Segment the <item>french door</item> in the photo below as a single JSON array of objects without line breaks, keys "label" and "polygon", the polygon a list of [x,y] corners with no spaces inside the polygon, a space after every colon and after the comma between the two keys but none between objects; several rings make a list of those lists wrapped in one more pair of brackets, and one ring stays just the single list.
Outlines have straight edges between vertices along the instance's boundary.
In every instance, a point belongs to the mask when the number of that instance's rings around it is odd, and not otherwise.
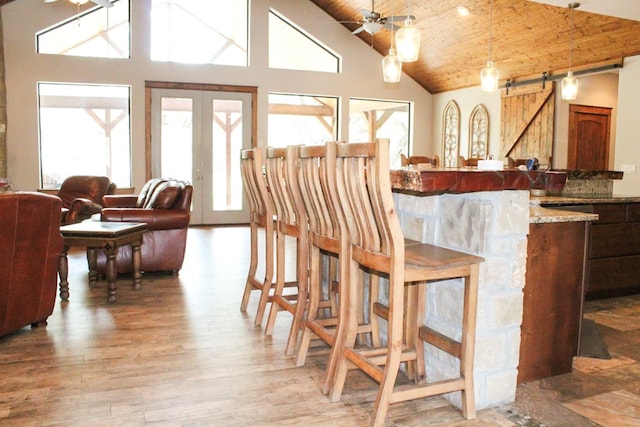
[{"label": "french door", "polygon": [[157,88],[151,90],[151,164],[152,176],[178,179],[191,182],[194,187],[191,218],[191,225],[244,223],[248,222],[249,215],[240,172],[240,150],[251,146],[252,124],[252,93]]}]

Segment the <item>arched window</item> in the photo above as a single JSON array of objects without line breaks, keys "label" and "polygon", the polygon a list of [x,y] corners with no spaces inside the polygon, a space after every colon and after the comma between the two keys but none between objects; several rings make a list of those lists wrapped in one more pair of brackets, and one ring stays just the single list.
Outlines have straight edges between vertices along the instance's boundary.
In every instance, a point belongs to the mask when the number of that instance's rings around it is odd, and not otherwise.
[{"label": "arched window", "polygon": [[488,157],[489,145],[489,117],[486,109],[482,104],[478,104],[472,111],[469,121],[469,150],[468,157],[485,159]]},{"label": "arched window", "polygon": [[459,140],[460,128],[459,123],[460,111],[457,103],[452,99],[446,106],[443,113],[442,155],[444,167],[455,167],[458,165],[459,149]]}]

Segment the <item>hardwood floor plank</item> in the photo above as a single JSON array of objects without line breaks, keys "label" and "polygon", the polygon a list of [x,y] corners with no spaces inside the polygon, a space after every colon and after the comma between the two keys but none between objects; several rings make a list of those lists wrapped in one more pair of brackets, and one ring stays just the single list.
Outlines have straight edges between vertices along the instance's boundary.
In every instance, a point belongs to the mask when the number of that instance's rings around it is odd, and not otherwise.
[{"label": "hardwood floor plank", "polygon": [[[130,277],[119,277],[117,304],[106,304],[103,280],[94,288],[88,288],[85,252],[72,250],[69,256],[70,301],[58,301],[46,328],[24,329],[0,339],[0,425],[19,426],[293,426],[302,425],[347,427],[368,425],[377,386],[367,376],[355,371],[349,373],[342,400],[333,404],[320,392],[327,358],[326,351],[310,354],[304,367],[296,368],[294,358],[283,356],[291,317],[282,312],[271,337],[266,337],[262,328],[253,326],[258,294],[252,296],[247,313],[240,313],[239,307],[248,265],[249,231],[244,227],[197,227],[189,230],[185,263],[178,277],[156,274],[143,276],[142,290],[132,290]],[[506,411],[491,409],[479,411],[477,419],[468,421],[446,400],[437,397],[391,405],[386,425],[411,426],[514,426]],[[594,383],[612,381],[618,388],[636,374],[636,366],[627,366],[624,376],[606,368],[593,372]],[[635,307],[615,313],[627,316],[637,314]]]}]

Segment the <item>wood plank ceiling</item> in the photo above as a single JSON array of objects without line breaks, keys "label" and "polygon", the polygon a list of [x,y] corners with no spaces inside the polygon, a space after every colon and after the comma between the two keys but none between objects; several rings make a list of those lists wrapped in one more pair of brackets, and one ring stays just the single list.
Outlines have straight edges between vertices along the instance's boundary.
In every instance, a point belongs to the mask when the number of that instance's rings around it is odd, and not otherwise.
[{"label": "wood plank ceiling", "polygon": [[[411,14],[417,17],[415,25],[421,30],[422,39],[420,56],[417,62],[403,64],[403,70],[431,93],[437,93],[479,85],[479,72],[486,64],[489,54],[488,44],[489,36],[490,0],[411,0]],[[515,81],[541,77],[544,71],[550,76],[565,73],[569,68],[570,10],[566,7],[557,7],[525,0],[493,0],[492,61],[500,71],[501,85],[508,79]],[[573,71],[620,60],[625,57],[640,54],[640,22],[584,12],[577,8],[574,17]],[[371,10],[372,3],[368,0],[311,0],[337,21],[357,21],[362,19],[361,9]],[[390,45],[390,32],[385,29],[372,36],[363,31],[357,36],[386,56]],[[383,16],[406,14],[407,9],[405,0],[378,0],[374,2],[375,10]],[[456,10],[459,5],[465,5],[471,12],[469,16],[461,17]],[[348,30],[355,30],[360,25],[345,23]]]},{"label": "wood plank ceiling", "polygon": [[[489,22],[490,0],[410,0],[411,12],[416,18],[416,24],[422,35],[420,58],[416,63],[404,63],[403,70],[432,94],[479,85],[479,73],[488,59]],[[539,77],[546,71],[550,76],[567,72],[569,65],[570,9],[558,7],[525,0],[493,0],[492,59],[499,71],[502,85],[508,79],[515,81]],[[574,33],[573,66],[574,71],[640,54],[640,22],[585,12],[577,8],[574,17],[575,28]],[[371,0],[311,0],[337,21],[358,21],[362,19],[361,9],[372,10]],[[361,31],[358,37],[385,56],[390,46],[390,32],[384,29],[373,36]],[[406,0],[378,0],[374,2],[374,10],[384,16],[407,14]],[[471,11],[468,17],[459,16],[455,8],[463,4]],[[344,24],[350,31],[358,28],[359,24]],[[1,6],[15,0],[0,0]],[[339,28],[328,22],[328,28]]]}]

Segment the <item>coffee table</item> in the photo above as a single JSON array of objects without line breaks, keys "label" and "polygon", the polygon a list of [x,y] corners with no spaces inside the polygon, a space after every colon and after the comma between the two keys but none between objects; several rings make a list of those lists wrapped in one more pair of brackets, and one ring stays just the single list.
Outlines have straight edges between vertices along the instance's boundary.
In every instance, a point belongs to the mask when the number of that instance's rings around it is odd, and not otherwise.
[{"label": "coffee table", "polygon": [[87,220],[82,222],[59,227],[64,240],[64,244],[59,261],[60,297],[63,301],[68,301],[69,297],[68,268],[67,254],[70,246],[79,246],[86,247],[89,267],[89,287],[95,286],[97,276],[97,256],[96,249],[104,248],[107,259],[106,271],[107,289],[107,297],[109,304],[117,301],[117,286],[116,281],[117,277],[116,258],[118,246],[131,245],[132,249],[133,281],[133,286],[136,290],[140,288],[141,274],[141,260],[140,247],[142,243],[142,237],[147,229],[146,223],[118,222],[106,222],[91,220]]}]

